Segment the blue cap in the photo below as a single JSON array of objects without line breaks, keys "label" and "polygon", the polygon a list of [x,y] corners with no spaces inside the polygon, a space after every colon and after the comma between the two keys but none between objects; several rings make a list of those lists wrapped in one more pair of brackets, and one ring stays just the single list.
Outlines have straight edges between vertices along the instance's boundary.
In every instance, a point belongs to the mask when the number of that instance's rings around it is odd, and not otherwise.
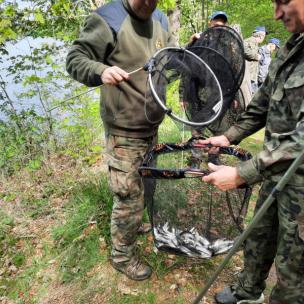
[{"label": "blue cap", "polygon": [[222,11],[216,11],[210,16],[210,20],[213,20],[217,18],[218,17],[223,17],[221,18],[225,19],[226,23],[228,20],[228,14],[227,16],[226,12]]},{"label": "blue cap", "polygon": [[277,48],[280,48],[280,40],[276,38],[270,38],[268,42],[271,43],[275,44]]},{"label": "blue cap", "polygon": [[267,32],[265,26],[257,26],[253,32],[253,33],[258,32],[265,32],[266,35],[269,33]]}]

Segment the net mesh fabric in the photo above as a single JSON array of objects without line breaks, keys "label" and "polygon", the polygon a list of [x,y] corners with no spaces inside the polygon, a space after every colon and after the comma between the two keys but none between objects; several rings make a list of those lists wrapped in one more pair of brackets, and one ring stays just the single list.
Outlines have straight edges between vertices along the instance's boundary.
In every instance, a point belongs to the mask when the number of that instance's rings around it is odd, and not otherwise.
[{"label": "net mesh fabric", "polygon": [[244,77],[245,67],[244,52],[244,48],[242,40],[240,36],[235,30],[230,27],[226,26],[215,26],[208,29],[201,33],[200,38],[193,43],[190,47],[207,47],[212,49],[216,51],[224,57],[231,67],[236,84],[236,91],[240,86]]},{"label": "net mesh fabric", "polygon": [[[162,50],[156,54],[150,62],[149,81],[149,91],[153,93],[146,94],[149,98],[153,96],[154,101],[161,103],[168,115],[175,115],[183,119],[187,122],[202,123],[208,123],[214,119],[218,114],[222,106],[222,94],[220,85],[213,72],[208,65],[192,53],[182,49],[172,48]],[[146,114],[149,118],[149,113]]]},{"label": "net mesh fabric", "polygon": [[[216,26],[208,29],[201,34],[200,38],[187,48],[205,60],[214,72],[220,83],[223,93],[223,105],[221,113],[212,123],[208,124],[207,128],[197,128],[198,132],[208,136],[221,134],[229,128],[235,122],[238,117],[245,109],[245,102],[240,87],[243,80],[245,68],[244,48],[242,40],[239,34],[232,28],[225,26]],[[214,53],[217,55],[212,55]]]},{"label": "net mesh fabric", "polygon": [[[209,47],[197,46],[189,47],[189,50],[204,60],[213,71],[220,84],[222,90],[223,100],[223,104],[222,108],[221,113],[217,119],[218,120],[224,115],[226,111],[230,106],[236,94],[238,85],[237,80],[234,76],[234,72],[232,69],[230,64],[223,55]],[[191,90],[190,92],[190,86],[188,86],[189,90],[187,90],[187,98],[191,98],[193,96],[193,92],[196,90],[195,83],[192,83]],[[187,80],[190,82],[193,80],[189,79]]]},{"label": "net mesh fabric", "polygon": [[[145,198],[153,227],[153,233],[155,244],[158,249],[197,258],[207,258],[227,252],[232,246],[234,240],[242,231],[251,191],[250,187],[222,192],[210,185],[202,182],[201,176],[208,173],[207,163],[211,161],[218,164],[233,165],[237,162],[249,159],[251,154],[237,148],[221,148],[217,154],[209,154],[200,148],[196,148],[189,142],[185,144],[164,144],[158,145],[147,155],[144,163],[140,170],[145,186]],[[193,160],[193,150],[198,150],[200,157]]]},{"label": "net mesh fabric", "polygon": [[203,130],[202,131],[203,135],[207,137],[214,135],[220,135],[224,133],[227,129],[235,123],[240,115],[245,111],[246,107],[245,100],[241,89],[239,89],[235,95],[230,105],[226,111],[224,116],[219,119],[216,120],[210,124]]}]

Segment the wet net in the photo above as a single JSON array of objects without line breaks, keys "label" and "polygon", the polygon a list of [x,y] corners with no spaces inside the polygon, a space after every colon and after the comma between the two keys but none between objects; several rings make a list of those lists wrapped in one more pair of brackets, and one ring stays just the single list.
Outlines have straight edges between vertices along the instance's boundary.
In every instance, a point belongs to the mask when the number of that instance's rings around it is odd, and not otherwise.
[{"label": "wet net", "polygon": [[[232,246],[236,237],[240,234],[244,226],[244,222],[252,189],[248,186],[225,192],[221,192],[211,185],[202,182],[201,177],[208,174],[207,162],[228,165],[234,165],[238,162],[250,159],[251,155],[240,148],[226,147],[217,148],[216,152],[209,153],[196,144],[196,139],[192,138],[188,142],[176,144],[170,143],[158,144],[146,155],[143,165],[139,168],[145,187],[145,198],[150,218],[153,228],[153,235],[155,244],[158,249],[195,258],[207,258],[227,252]],[[193,160],[193,150],[199,150],[200,158]]]},{"label": "wet net", "polygon": [[[164,112],[174,119],[187,125],[194,126],[202,126],[207,125],[213,121],[220,115],[223,104],[222,88],[214,72],[205,61],[194,53],[182,48],[164,48],[157,52],[148,63],[148,91],[146,97],[146,103],[157,102]],[[147,119],[151,120],[148,109],[146,112]],[[150,108],[145,104],[145,109]]]}]

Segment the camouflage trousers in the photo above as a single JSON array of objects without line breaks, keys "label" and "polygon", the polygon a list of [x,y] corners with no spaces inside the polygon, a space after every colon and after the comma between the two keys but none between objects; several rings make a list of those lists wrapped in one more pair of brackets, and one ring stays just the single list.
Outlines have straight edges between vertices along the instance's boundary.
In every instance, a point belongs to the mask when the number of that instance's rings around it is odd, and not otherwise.
[{"label": "camouflage trousers", "polygon": [[106,144],[108,160],[109,176],[110,187],[113,193],[113,206],[111,218],[112,257],[113,261],[118,263],[128,262],[134,254],[138,230],[141,224],[144,210],[144,188],[142,180],[138,172],[138,167],[142,164],[143,158],[146,152],[153,147],[157,140],[156,136],[145,139],[128,138],[112,135],[108,135],[106,139]]},{"label": "camouflage trousers", "polygon": [[[264,216],[249,236],[245,243],[244,252],[244,269],[238,277],[238,282],[234,287],[238,295],[245,297],[259,296],[265,288],[265,281],[268,276],[273,261],[275,261],[277,276],[277,282],[272,291],[269,304],[304,304],[304,186],[302,187],[287,185],[282,192],[277,197]],[[260,191],[260,195],[255,210],[259,209],[275,185],[273,182],[265,181]]]}]

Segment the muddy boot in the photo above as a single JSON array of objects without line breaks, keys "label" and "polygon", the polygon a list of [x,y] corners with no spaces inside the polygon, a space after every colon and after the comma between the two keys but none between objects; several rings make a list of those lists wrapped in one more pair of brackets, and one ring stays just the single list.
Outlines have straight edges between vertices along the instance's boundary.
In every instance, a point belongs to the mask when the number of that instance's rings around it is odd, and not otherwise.
[{"label": "muddy boot", "polygon": [[257,298],[247,299],[241,298],[235,294],[235,291],[230,287],[226,287],[225,289],[215,295],[215,297],[216,303],[221,304],[263,304],[264,302],[264,295],[262,294]]},{"label": "muddy boot", "polygon": [[129,262],[117,263],[115,262],[111,259],[110,261],[113,267],[114,268],[118,271],[126,275],[129,279],[139,281],[147,279],[151,276],[152,272],[152,270],[150,266],[140,261],[141,260],[137,257],[133,257]]}]

